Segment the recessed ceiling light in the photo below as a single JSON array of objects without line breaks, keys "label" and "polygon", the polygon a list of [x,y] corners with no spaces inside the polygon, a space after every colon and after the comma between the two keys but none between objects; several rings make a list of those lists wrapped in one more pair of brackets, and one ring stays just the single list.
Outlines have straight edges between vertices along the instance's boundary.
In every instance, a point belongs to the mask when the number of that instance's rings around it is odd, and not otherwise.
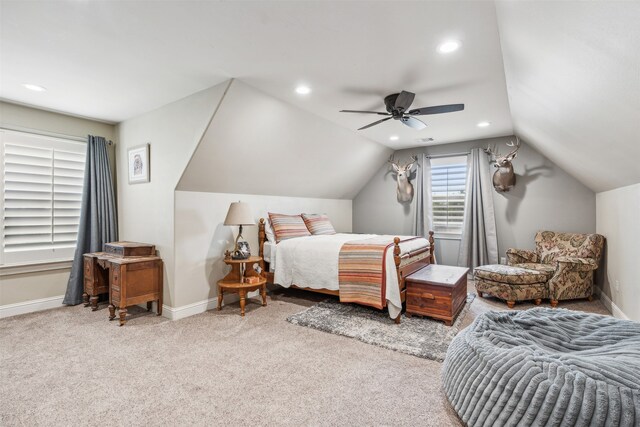
[{"label": "recessed ceiling light", "polygon": [[438,46],[438,51],[441,53],[450,53],[456,51],[461,45],[460,41],[454,40],[449,40],[444,42]]},{"label": "recessed ceiling light", "polygon": [[392,141],[396,141],[400,138],[396,135],[391,135],[389,139]]},{"label": "recessed ceiling light", "polygon": [[295,88],[296,93],[297,93],[301,95],[306,95],[310,93],[311,91],[310,87],[309,87],[305,85],[300,85]]},{"label": "recessed ceiling light", "polygon": [[486,127],[490,126],[491,123],[487,121],[482,121],[476,124],[478,125],[476,126],[481,127]]},{"label": "recessed ceiling light", "polygon": [[30,90],[40,92],[48,90],[45,87],[33,84],[27,83],[22,84],[22,86]]}]

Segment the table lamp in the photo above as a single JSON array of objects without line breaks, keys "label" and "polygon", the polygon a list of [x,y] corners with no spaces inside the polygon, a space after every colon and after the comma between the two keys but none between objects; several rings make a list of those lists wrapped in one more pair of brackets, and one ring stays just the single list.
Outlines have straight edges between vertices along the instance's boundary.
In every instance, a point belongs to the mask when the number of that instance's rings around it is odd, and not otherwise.
[{"label": "table lamp", "polygon": [[[231,203],[223,225],[232,226],[236,225],[239,226],[239,232],[235,242],[234,251],[232,257],[234,259],[247,259],[250,255],[249,247],[247,242],[241,242],[243,227],[245,225],[255,225],[255,221],[248,204],[239,201]],[[243,248],[239,248],[242,244]]]}]

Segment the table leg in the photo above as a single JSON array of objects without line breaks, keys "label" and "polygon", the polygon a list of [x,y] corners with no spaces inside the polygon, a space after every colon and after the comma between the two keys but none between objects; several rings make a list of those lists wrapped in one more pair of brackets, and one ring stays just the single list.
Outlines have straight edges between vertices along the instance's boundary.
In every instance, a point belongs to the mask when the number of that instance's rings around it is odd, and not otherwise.
[{"label": "table leg", "polygon": [[91,296],[90,299],[91,310],[93,311],[97,311],[98,307],[98,296]]},{"label": "table leg", "polygon": [[109,321],[111,321],[115,319],[115,307],[113,304],[109,304],[108,308],[109,310]]},{"label": "table leg", "polygon": [[89,296],[85,291],[82,295],[82,296],[84,307],[88,307],[90,304],[89,300]]},{"label": "table leg", "polygon": [[267,284],[263,284],[262,287],[261,291],[262,299],[262,305],[265,306],[267,305],[266,285]]},{"label": "table leg", "polygon": [[223,290],[219,285],[218,287],[218,293],[217,310],[219,311],[221,310],[223,301]]},{"label": "table leg", "polygon": [[127,309],[126,307],[119,309],[119,317],[120,325],[118,326],[122,326],[125,325],[126,321]]},{"label": "table leg", "polygon": [[157,315],[160,316],[162,315],[163,300],[162,295],[161,293],[157,302]]},{"label": "table leg", "polygon": [[244,289],[240,289],[239,293],[240,297],[240,301],[241,315],[242,316],[244,317],[245,313],[246,295],[246,290]]}]

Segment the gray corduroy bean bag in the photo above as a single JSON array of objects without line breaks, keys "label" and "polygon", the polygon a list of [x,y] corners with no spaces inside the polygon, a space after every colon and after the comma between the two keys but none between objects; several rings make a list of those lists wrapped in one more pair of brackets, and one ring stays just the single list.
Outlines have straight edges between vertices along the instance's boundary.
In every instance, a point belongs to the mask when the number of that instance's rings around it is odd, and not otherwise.
[{"label": "gray corduroy bean bag", "polygon": [[640,426],[640,323],[561,309],[536,308],[524,311],[489,312],[478,317],[473,324],[458,334],[449,347],[443,367],[443,379],[446,395],[461,419],[470,426]]}]

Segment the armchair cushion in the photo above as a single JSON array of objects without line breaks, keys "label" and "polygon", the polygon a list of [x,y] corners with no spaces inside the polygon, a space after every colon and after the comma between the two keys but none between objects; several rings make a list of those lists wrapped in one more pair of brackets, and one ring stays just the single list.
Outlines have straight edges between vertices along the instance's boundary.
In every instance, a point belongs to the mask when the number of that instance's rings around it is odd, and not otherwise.
[{"label": "armchair cushion", "polygon": [[547,264],[533,263],[520,263],[513,266],[529,270],[535,270],[542,273],[546,275],[546,282],[556,273],[556,267],[552,265]]},{"label": "armchair cushion", "polygon": [[533,251],[511,248],[509,248],[506,253],[507,257],[507,261],[508,265],[513,265],[523,263],[538,263],[539,261],[537,253]]}]

